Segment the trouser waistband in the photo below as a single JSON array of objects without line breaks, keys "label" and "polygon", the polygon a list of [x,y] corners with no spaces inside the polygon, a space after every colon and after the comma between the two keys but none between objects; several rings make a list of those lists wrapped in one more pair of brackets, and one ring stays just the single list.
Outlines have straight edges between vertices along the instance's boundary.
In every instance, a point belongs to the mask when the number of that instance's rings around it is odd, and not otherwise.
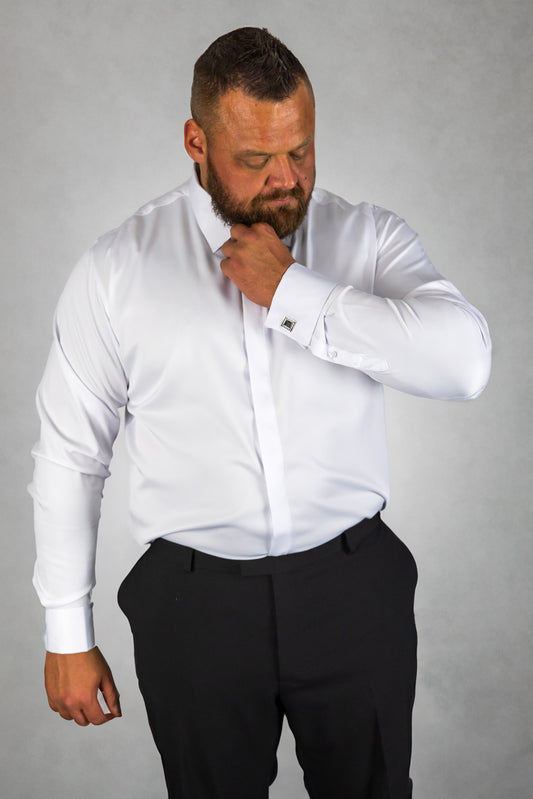
[{"label": "trouser waistband", "polygon": [[268,556],[257,559],[237,560],[210,555],[186,546],[161,538],[156,539],[151,546],[151,551],[155,554],[174,561],[177,567],[181,567],[187,572],[197,570],[209,570],[244,575],[266,575],[298,570],[337,552],[353,553],[365,539],[381,526],[381,514],[377,513],[374,517],[365,519],[344,531],[339,535],[326,543],[305,551],[276,556]]}]

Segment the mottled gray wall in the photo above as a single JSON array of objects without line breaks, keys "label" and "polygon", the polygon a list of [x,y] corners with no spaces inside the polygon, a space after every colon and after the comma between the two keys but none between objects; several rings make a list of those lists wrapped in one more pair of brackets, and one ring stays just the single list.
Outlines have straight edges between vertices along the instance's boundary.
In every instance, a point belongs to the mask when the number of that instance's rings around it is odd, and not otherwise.
[{"label": "mottled gray wall", "polygon": [[[531,358],[531,85],[532,2],[516,0],[341,0],[287,0],[182,3],[174,0],[3,0],[0,4],[2,306],[1,455],[2,520],[0,694],[0,795],[6,799],[102,798],[155,799],[163,795],[162,778],[135,684],[128,627],[113,601],[117,583],[138,554],[126,531],[124,457],[120,440],[104,504],[96,597],[97,638],[112,666],[122,695],[124,717],[101,728],[80,729],[49,712],[42,687],[41,611],[30,584],[33,556],[30,501],[24,490],[32,470],[28,452],[38,432],[32,400],[49,344],[53,307],[74,261],[95,239],[145,202],[188,177],[190,166],[180,144],[192,66],[197,55],[220,33],[243,24],[265,25],[292,47],[309,69],[318,103],[318,183],[355,201],[365,199],[396,210],[416,228],[435,263],[487,315],[495,342],[494,373],[486,393],[471,405],[431,402],[388,392],[393,501],[385,517],[415,553],[421,571],[416,612],[421,640],[413,773],[417,799],[527,799],[533,785],[532,711]],[[288,733],[281,747],[281,774],[271,794],[274,799],[300,799],[305,796]]]}]

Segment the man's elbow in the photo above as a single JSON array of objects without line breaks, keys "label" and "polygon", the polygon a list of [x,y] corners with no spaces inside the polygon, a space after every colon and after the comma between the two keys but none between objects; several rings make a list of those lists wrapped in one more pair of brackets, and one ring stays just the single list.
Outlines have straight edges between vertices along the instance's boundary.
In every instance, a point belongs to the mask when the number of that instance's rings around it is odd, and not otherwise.
[{"label": "man's elbow", "polygon": [[453,370],[454,374],[452,379],[453,389],[451,399],[458,401],[469,401],[478,397],[484,390],[488,382],[491,369],[491,349],[490,342],[481,340],[476,347],[465,347],[456,361]]}]

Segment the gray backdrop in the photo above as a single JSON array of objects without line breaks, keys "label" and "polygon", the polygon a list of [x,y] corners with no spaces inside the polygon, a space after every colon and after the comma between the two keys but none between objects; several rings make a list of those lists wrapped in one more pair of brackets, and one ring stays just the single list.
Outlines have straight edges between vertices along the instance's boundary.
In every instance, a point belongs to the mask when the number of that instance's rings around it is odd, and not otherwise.
[{"label": "gray backdrop", "polygon": [[[316,90],[318,111],[318,183],[354,201],[368,200],[399,212],[417,229],[434,263],[487,315],[495,345],[493,376],[484,396],[470,404],[431,402],[388,391],[392,496],[386,519],[416,554],[420,572],[417,606],[420,652],[413,774],[417,799],[526,799],[533,786],[531,528],[531,268],[530,257],[531,169],[532,3],[518,0],[345,0],[329,3],[316,0],[237,0],[224,2],[163,0],[3,0],[0,5],[2,120],[2,293],[1,472],[2,512],[0,699],[0,795],[2,799],[111,798],[152,799],[163,796],[163,780],[135,683],[129,629],[114,601],[117,583],[140,553],[129,538],[125,508],[125,462],[120,439],[104,502],[95,597],[98,641],[113,669],[122,697],[124,717],[101,728],[79,728],[49,711],[42,686],[42,613],[30,583],[33,560],[30,501],[25,489],[32,473],[29,451],[38,431],[32,400],[50,342],[52,312],[72,264],[93,241],[146,202],[187,178],[191,168],[181,144],[193,61],[217,35],[244,24],[264,25],[290,45],[307,67]],[[305,795],[289,732],[285,731],[280,751],[280,775],[270,795],[276,799],[302,799]]]}]

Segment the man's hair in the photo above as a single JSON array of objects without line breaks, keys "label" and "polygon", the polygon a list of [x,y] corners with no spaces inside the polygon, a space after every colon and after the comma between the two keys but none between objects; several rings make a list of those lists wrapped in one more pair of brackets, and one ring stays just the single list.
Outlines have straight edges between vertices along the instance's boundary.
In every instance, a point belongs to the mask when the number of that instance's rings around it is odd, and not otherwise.
[{"label": "man's hair", "polygon": [[195,63],[191,95],[191,114],[204,130],[209,129],[220,97],[230,90],[240,90],[258,100],[278,102],[289,98],[302,83],[308,86],[312,95],[312,88],[306,72],[301,63],[285,45],[265,28],[243,27],[223,35],[214,41]]}]

